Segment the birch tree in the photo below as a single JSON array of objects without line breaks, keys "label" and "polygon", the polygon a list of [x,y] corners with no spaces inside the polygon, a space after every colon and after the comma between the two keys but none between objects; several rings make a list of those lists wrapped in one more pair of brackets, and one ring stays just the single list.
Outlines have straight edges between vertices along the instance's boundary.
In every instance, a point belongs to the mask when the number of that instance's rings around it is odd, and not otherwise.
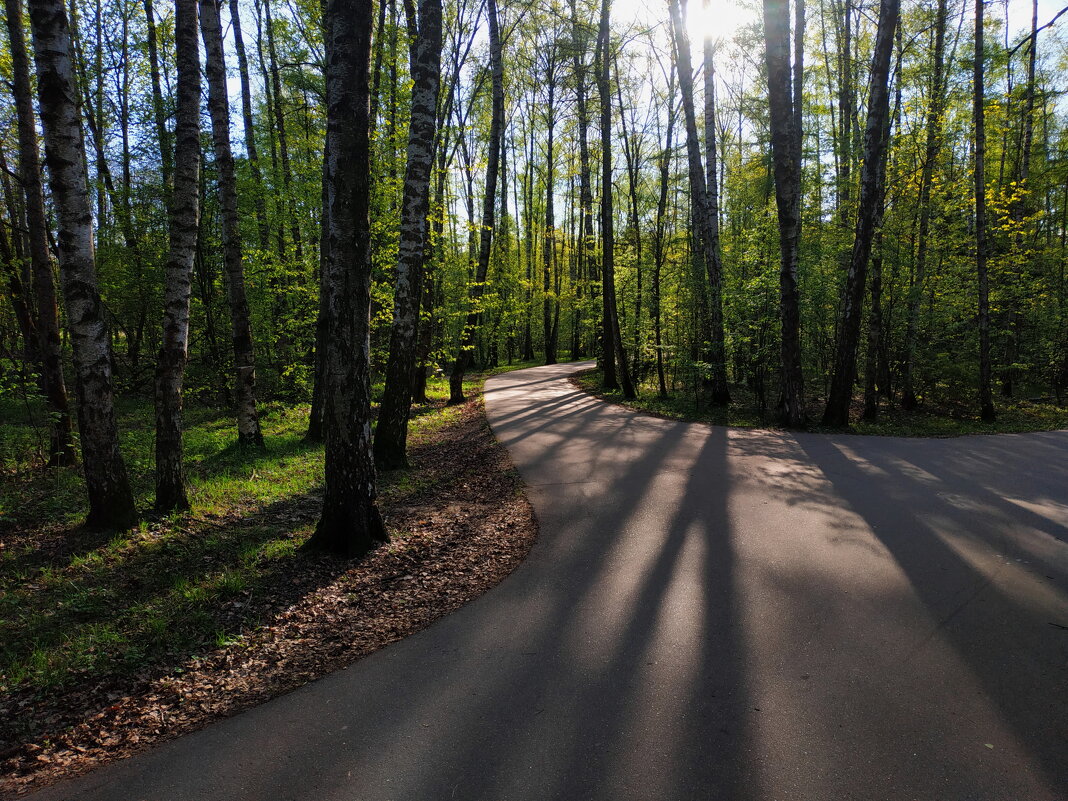
[{"label": "birch tree", "polygon": [[156,484],[155,509],[163,513],[188,508],[183,461],[183,377],[188,354],[192,276],[199,226],[200,160],[200,109],[201,87],[198,37],[197,0],[175,0],[175,27],[177,95],[174,170],[169,215],[169,253],[166,265],[162,344],[157,363],[155,381],[156,434],[155,440]]},{"label": "birch tree", "polygon": [[51,191],[59,227],[58,244],[59,263],[75,365],[79,430],[89,508],[86,524],[90,529],[127,528],[136,523],[137,512],[119,445],[114,405],[111,349],[97,285],[92,212],[84,167],[86,158],[67,15],[61,0],[31,0],[29,7],[38,82],[38,95]]}]

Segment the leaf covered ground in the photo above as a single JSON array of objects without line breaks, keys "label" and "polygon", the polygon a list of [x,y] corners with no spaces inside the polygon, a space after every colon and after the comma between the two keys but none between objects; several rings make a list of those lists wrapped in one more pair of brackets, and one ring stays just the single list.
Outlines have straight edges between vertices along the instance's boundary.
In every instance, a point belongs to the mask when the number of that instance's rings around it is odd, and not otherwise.
[{"label": "leaf covered ground", "polygon": [[[536,537],[536,524],[519,479],[486,423],[480,394],[470,392],[471,401],[448,408],[440,395],[418,411],[410,440],[411,469],[381,475],[381,505],[393,540],[356,563],[300,551],[318,518],[323,449],[301,442],[307,407],[275,408],[265,419],[268,454],[252,456],[219,446],[229,435],[229,420],[207,416],[191,424],[189,440],[193,513],[149,522],[126,534],[95,536],[76,529],[78,476],[53,476],[25,470],[8,473],[0,488],[0,793],[11,798],[192,730],[305,684],[422,628],[494,586],[522,560]],[[135,434],[127,442],[134,475],[144,480]]]}]

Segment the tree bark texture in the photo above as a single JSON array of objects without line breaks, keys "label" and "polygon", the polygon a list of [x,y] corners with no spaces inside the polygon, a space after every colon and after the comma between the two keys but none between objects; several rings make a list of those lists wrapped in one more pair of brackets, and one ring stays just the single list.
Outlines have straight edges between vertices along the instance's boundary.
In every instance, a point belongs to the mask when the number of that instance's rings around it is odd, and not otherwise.
[{"label": "tree bark texture", "polygon": [[10,46],[12,85],[18,125],[19,149],[19,178],[25,198],[26,226],[36,313],[33,323],[36,340],[33,344],[40,363],[42,386],[52,417],[48,465],[54,466],[75,464],[75,453],[72,438],[72,425],[61,357],[61,341],[55,283],[48,240],[48,226],[43,193],[41,165],[33,109],[29,61],[23,28],[21,0],[5,0]]},{"label": "tree bark texture", "polygon": [[156,367],[155,388],[156,434],[155,440],[156,478],[155,509],[159,512],[188,509],[183,460],[183,377],[188,356],[190,305],[193,267],[196,253],[199,222],[200,140],[200,111],[201,83],[198,36],[197,0],[175,0],[175,37],[177,90],[175,163],[169,213],[169,252],[165,269],[164,310],[161,346]]},{"label": "tree bark texture", "polygon": [[370,359],[370,194],[369,113],[372,0],[328,0],[325,15],[327,66],[329,184],[330,258],[323,280],[327,289],[328,325],[325,384],[325,487],[322,514],[308,547],[350,557],[359,557],[388,538],[376,502],[376,477],[371,438],[369,369]]},{"label": "tree bark texture", "polygon": [[406,441],[412,395],[412,385],[416,362],[420,307],[424,278],[424,264],[428,248],[431,172],[434,165],[442,39],[442,0],[420,0],[418,17],[418,31],[414,33],[411,68],[413,84],[395,283],[394,307],[384,391],[374,441],[374,452],[378,466],[389,469],[407,466]]},{"label": "tree bark texture", "polygon": [[68,19],[61,0],[32,0],[29,5],[38,80],[38,93],[50,186],[59,226],[58,245],[60,269],[75,364],[79,427],[89,508],[86,524],[91,528],[128,528],[137,522],[137,512],[119,447],[114,405],[110,344],[97,285],[91,205],[85,170],[85,155]]},{"label": "tree bark texture", "polygon": [[230,139],[230,124],[221,23],[217,0],[199,0],[201,29],[206,57],[205,69],[208,85],[208,103],[212,127],[212,137],[218,175],[226,285],[230,310],[236,379],[235,388],[239,444],[263,449],[264,445],[256,407],[255,362],[254,345],[246,290],[238,211],[235,171]]}]

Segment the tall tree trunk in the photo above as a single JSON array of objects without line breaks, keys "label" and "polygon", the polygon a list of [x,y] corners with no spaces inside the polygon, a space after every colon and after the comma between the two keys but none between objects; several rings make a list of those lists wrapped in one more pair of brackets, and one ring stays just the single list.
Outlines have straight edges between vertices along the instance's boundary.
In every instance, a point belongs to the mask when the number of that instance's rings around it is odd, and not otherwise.
[{"label": "tall tree trunk", "polygon": [[1032,1],[1031,29],[1028,47],[1027,78],[1025,89],[1017,184],[1014,198],[1010,205],[1010,216],[1015,228],[1012,245],[1014,253],[1012,268],[1015,274],[1009,283],[1002,304],[1008,316],[1005,349],[1005,364],[1001,376],[1001,394],[1005,397],[1013,397],[1019,372],[1013,365],[1020,360],[1020,328],[1023,316],[1020,310],[1020,301],[1015,287],[1019,286],[1027,257],[1024,239],[1024,222],[1029,210],[1033,205],[1031,199],[1030,174],[1034,129],[1034,115],[1038,22],[1038,1]]},{"label": "tall tree trunk", "polygon": [[170,135],[166,125],[166,118],[161,83],[158,49],[158,39],[153,4],[153,0],[144,0],[144,8],[146,20],[147,43],[149,57],[153,112],[161,159],[161,169],[165,185],[171,186],[173,167]]},{"label": "tall tree trunk", "polygon": [[369,366],[370,362],[370,200],[369,113],[372,0],[328,0],[324,17],[327,57],[326,78],[328,99],[327,126],[330,184],[330,265],[323,279],[328,288],[329,325],[325,415],[326,431],[325,486],[322,514],[307,547],[352,557],[360,556],[388,538],[376,502],[376,477],[371,445]]},{"label": "tall tree trunk", "polygon": [[44,136],[50,186],[59,225],[59,263],[74,354],[77,382],[79,427],[89,508],[86,524],[92,528],[128,528],[137,521],[137,512],[119,446],[113,398],[110,345],[97,286],[90,197],[84,169],[85,155],[69,28],[62,0],[32,0],[29,5],[38,81],[38,97]]},{"label": "tall tree trunk", "polygon": [[[722,292],[723,271],[719,215],[719,191],[717,169],[717,135],[716,126],[714,46],[711,29],[707,29],[703,44],[704,68],[704,117],[706,184],[707,207],[706,211],[709,242],[705,248],[711,294],[709,306],[712,343],[711,401],[718,405],[726,405],[731,401],[727,385],[725,335],[724,330]],[[710,10],[710,0],[703,0],[706,11]],[[795,0],[799,8],[803,8],[803,0]]]},{"label": "tall tree trunk", "polygon": [[764,0],[763,5],[766,43],[771,139],[780,245],[781,391],[779,403],[779,419],[784,426],[796,428],[805,425],[803,402],[803,378],[801,365],[799,295],[797,279],[801,220],[801,165],[796,144],[799,138],[796,129],[799,118],[794,114],[791,86],[789,0]]},{"label": "tall tree trunk", "polygon": [[[624,153],[628,182],[628,200],[629,229],[633,239],[635,262],[635,296],[634,317],[631,323],[633,348],[632,359],[632,379],[638,383],[641,366],[641,355],[643,296],[643,263],[642,240],[638,205],[639,165],[640,152],[638,136],[628,132],[626,110],[623,99],[621,81],[617,80],[616,90]],[[619,72],[617,52],[613,60],[616,66],[617,76]]]},{"label": "tall tree trunk", "polygon": [[595,60],[598,68],[597,81],[600,104],[602,175],[601,198],[602,278],[603,308],[606,363],[610,360],[608,354],[614,352],[622,395],[627,399],[634,399],[636,395],[622,339],[618,315],[614,270],[614,226],[612,164],[611,97],[610,70],[611,59],[610,48],[610,12],[611,0],[602,0]]},{"label": "tall tree trunk", "polygon": [[175,168],[170,203],[170,247],[165,276],[162,340],[156,369],[155,386],[156,434],[155,440],[156,476],[155,508],[159,512],[188,509],[189,505],[186,493],[183,460],[182,394],[184,371],[188,353],[190,304],[193,266],[196,253],[199,221],[200,125],[201,84],[196,0],[175,0],[175,37],[177,89]]},{"label": "tall tree trunk", "polygon": [[238,0],[229,0],[230,13],[239,73],[244,140],[250,171],[253,180],[254,204],[260,248],[266,254],[270,249],[270,236],[267,218],[262,174],[260,166],[252,108],[249,68],[241,25],[239,4]]},{"label": "tall tree trunk", "polygon": [[461,337],[460,345],[450,378],[450,405],[463,402],[463,377],[470,363],[476,333],[480,323],[479,307],[489,266],[494,225],[497,183],[500,157],[500,133],[504,123],[503,67],[498,15],[496,0],[488,0],[488,19],[492,104],[488,159],[487,163],[481,227],[475,285],[470,288],[470,308]]},{"label": "tall tree trunk", "polygon": [[921,172],[919,192],[919,213],[916,260],[909,292],[901,407],[906,410],[916,409],[917,403],[915,391],[915,355],[919,324],[919,316],[927,265],[931,216],[931,186],[941,146],[941,132],[945,106],[944,54],[945,46],[945,33],[948,14],[947,0],[938,0],[936,13],[932,76],[928,111],[925,156]]},{"label": "tall tree trunk", "polygon": [[556,118],[555,98],[556,86],[556,41],[548,45],[545,68],[542,72],[542,79],[546,86],[546,176],[545,199],[545,229],[543,243],[543,330],[546,364],[555,364],[557,360],[556,330],[553,319],[553,309],[554,305],[552,276],[554,263],[556,235],[554,213],[555,199],[554,195],[555,169],[554,139]]},{"label": "tall tree trunk", "polygon": [[385,384],[374,441],[374,454],[379,466],[387,469],[407,467],[406,440],[411,401],[419,323],[419,310],[424,278],[424,264],[428,247],[428,217],[430,210],[430,182],[435,153],[438,97],[442,42],[442,0],[420,0],[417,31],[409,31],[414,40],[411,57],[413,85],[395,286],[394,308]]},{"label": "tall tree trunk", "polygon": [[229,107],[221,25],[217,0],[199,0],[201,29],[206,55],[205,69],[208,86],[208,103],[212,126],[212,135],[218,178],[226,281],[231,318],[236,377],[235,390],[239,444],[262,449],[264,445],[256,407],[254,345],[246,291],[238,212],[235,169],[230,140]]},{"label": "tall tree trunk", "polygon": [[576,0],[570,0],[573,47],[573,68],[576,98],[576,123],[579,148],[579,209],[578,234],[575,245],[578,282],[576,289],[576,310],[574,321],[572,359],[579,359],[583,354],[582,330],[583,294],[594,279],[591,261],[594,248],[591,176],[588,137],[589,118],[587,96],[587,24],[579,19]]},{"label": "tall tree trunk", "polygon": [[305,437],[306,442],[318,443],[324,441],[324,420],[327,338],[329,334],[328,307],[328,288],[326,282],[326,276],[329,270],[330,236],[329,208],[330,168],[329,141],[324,144],[324,155],[321,176],[321,207],[319,262],[319,284],[318,305],[314,349],[314,370],[312,396],[310,406],[308,428]]},{"label": "tall tree trunk", "polygon": [[298,262],[303,259],[302,239],[298,219],[291,205],[292,197],[292,178],[283,104],[282,89],[271,13],[270,0],[263,0],[265,16],[265,23],[270,69],[270,77],[274,99],[275,124],[277,129],[279,153],[285,198],[280,203],[283,220],[289,221],[294,250],[294,254]]},{"label": "tall tree trunk", "polygon": [[54,466],[75,464],[75,453],[72,438],[72,425],[62,366],[61,344],[56,293],[48,237],[48,227],[43,194],[41,165],[33,110],[28,57],[23,28],[21,0],[5,0],[10,46],[12,85],[18,122],[19,148],[19,178],[24,193],[29,250],[36,315],[33,321],[37,341],[29,344],[35,349],[40,363],[42,384],[52,417],[48,465]]},{"label": "tall tree trunk", "polygon": [[[718,219],[713,217],[705,170],[702,160],[694,99],[693,72],[689,41],[683,24],[685,8],[678,0],[672,0],[670,10],[686,130],[689,181],[700,261],[704,266],[708,284],[708,324],[710,340],[709,360],[712,401],[718,405],[726,405],[730,399],[727,382],[724,335],[722,315],[722,267],[719,244]],[[711,124],[714,150],[714,94],[709,98],[714,79],[706,73],[705,125],[707,135]],[[706,71],[711,66],[712,46],[709,41],[706,45]]]},{"label": "tall tree trunk", "polygon": [[[882,279],[884,258],[882,245],[883,235],[878,224],[871,267],[870,289],[871,303],[865,359],[865,376],[864,403],[862,419],[872,423],[878,419],[878,381],[879,355],[882,344],[883,332],[882,293]],[[879,215],[881,225],[882,210]]]},{"label": "tall tree trunk", "polygon": [[984,0],[975,0],[975,31],[973,73],[974,167],[976,262],[978,285],[979,379],[979,399],[982,420],[992,423],[996,418],[992,397],[991,384],[989,285],[987,262],[988,252],[986,210],[985,166],[986,152],[984,72]]},{"label": "tall tree trunk", "polygon": [[835,367],[822,424],[830,426],[846,426],[849,422],[849,413],[856,376],[856,361],[860,335],[867,271],[884,183],[889,136],[889,86],[891,58],[900,9],[900,0],[882,0],[872,64],[857,219],[853,247],[842,300],[842,318],[835,356]]},{"label": "tall tree trunk", "polygon": [[675,71],[672,65],[669,81],[669,93],[667,103],[668,120],[665,142],[659,166],[659,193],[654,226],[652,291],[654,335],[659,396],[664,399],[668,396],[664,366],[662,330],[661,275],[665,259],[665,237],[667,204],[672,156],[673,135],[676,116],[675,105]]}]

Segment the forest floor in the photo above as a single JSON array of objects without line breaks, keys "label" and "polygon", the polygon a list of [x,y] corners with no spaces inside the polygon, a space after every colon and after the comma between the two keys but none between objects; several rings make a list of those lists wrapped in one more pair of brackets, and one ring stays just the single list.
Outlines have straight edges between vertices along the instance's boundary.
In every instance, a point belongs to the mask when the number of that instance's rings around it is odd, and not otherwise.
[{"label": "forest floor", "polygon": [[[909,412],[890,406],[886,398],[880,397],[879,418],[874,422],[861,421],[863,398],[859,396],[854,399],[850,432],[863,435],[941,437],[971,434],[1014,433],[1068,429],[1068,407],[1044,401],[996,398],[997,420],[993,423],[985,423],[979,418],[977,404],[966,401],[924,401],[917,410]],[[571,379],[576,386],[603,399],[667,419],[749,428],[775,428],[773,399],[769,397],[769,407],[762,416],[753,392],[743,386],[731,385],[732,402],[727,408],[712,406],[704,391],[696,396],[692,388],[678,389],[666,398],[659,398],[655,374],[639,387],[639,398],[625,401],[620,390],[604,390],[600,368],[583,373]],[[818,425],[823,412],[823,399],[808,396],[806,409],[811,431],[829,430]]]},{"label": "forest floor", "polygon": [[[192,409],[187,412],[187,453],[192,513],[145,521],[124,534],[95,535],[79,530],[84,488],[77,470],[46,471],[13,462],[30,434],[6,423],[0,434],[0,656],[0,797],[13,797],[136,752],[299,687],[422,628],[496,585],[524,558],[536,537],[536,522],[508,456],[487,427],[481,394],[482,376],[467,383],[468,403],[449,408],[445,381],[431,386],[431,403],[416,408],[408,444],[412,469],[380,474],[380,503],[393,541],[354,563],[299,550],[318,518],[323,448],[303,441],[308,406],[265,405],[263,419],[267,453],[240,451],[232,443],[232,420],[219,410]],[[152,417],[150,403],[129,403],[121,409],[122,444],[141,507],[150,506],[152,486]]]}]

